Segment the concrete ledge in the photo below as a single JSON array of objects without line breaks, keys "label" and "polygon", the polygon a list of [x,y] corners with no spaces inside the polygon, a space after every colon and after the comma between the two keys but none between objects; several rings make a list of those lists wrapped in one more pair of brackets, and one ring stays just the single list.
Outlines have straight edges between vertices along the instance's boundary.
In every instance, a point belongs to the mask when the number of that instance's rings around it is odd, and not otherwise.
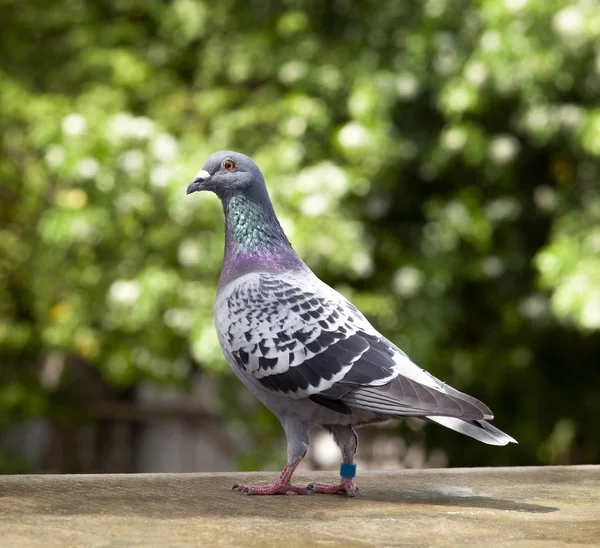
[{"label": "concrete ledge", "polygon": [[[170,475],[42,476],[0,476],[0,545],[12,548],[243,546],[392,546],[542,547],[600,545],[600,466],[464,469],[358,472],[359,496],[353,499],[335,495],[247,497],[230,490],[234,482],[266,482],[275,478],[277,474],[247,473]],[[297,473],[296,483],[335,480],[335,472]]]}]

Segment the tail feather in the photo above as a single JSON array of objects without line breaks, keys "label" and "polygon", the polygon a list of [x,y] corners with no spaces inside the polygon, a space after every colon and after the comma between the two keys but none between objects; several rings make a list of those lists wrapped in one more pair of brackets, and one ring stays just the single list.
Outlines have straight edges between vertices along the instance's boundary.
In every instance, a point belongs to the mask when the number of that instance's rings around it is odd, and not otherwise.
[{"label": "tail feather", "polygon": [[484,420],[464,420],[452,417],[440,416],[429,416],[426,418],[432,421],[482,442],[490,445],[503,446],[509,443],[518,443],[515,439],[500,430]]}]

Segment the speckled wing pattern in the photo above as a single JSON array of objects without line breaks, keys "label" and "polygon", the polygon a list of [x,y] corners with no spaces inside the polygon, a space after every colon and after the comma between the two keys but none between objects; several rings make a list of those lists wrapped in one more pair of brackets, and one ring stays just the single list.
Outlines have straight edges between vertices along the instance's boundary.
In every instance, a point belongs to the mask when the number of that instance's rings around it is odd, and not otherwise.
[{"label": "speckled wing pattern", "polygon": [[350,414],[353,408],[369,410],[379,414],[392,416],[429,415],[459,417],[465,419],[491,418],[491,411],[481,402],[446,385],[417,366],[399,349],[375,330],[361,313],[350,302],[309,272],[291,274],[253,273],[244,275],[222,289],[216,303],[215,316],[220,341],[233,366],[254,377],[265,390],[295,399],[307,398],[341,413]]}]

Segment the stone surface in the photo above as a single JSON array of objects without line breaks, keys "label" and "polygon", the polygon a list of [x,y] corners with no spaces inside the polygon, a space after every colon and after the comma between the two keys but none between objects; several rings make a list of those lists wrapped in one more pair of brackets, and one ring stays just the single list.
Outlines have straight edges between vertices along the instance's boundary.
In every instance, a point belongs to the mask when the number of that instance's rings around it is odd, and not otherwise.
[{"label": "stone surface", "polygon": [[[337,495],[247,497],[230,490],[234,482],[272,482],[276,474],[247,473],[168,475],[46,476],[0,476],[0,546],[13,548],[132,547],[235,546],[337,546],[352,547],[419,546],[522,547],[600,546],[600,466],[574,467],[461,469],[365,472],[358,474],[359,495],[353,499]],[[296,483],[335,480],[335,473],[297,473]]]}]

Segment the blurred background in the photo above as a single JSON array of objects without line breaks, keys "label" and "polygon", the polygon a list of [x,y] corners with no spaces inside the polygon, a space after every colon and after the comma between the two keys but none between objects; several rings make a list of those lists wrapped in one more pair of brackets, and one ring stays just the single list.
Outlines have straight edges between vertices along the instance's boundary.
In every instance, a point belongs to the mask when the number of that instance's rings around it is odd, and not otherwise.
[{"label": "blurred background", "polygon": [[[363,430],[358,460],[366,467],[466,466],[600,463],[600,2],[596,0],[426,0],[422,1],[114,0],[0,0],[0,472],[123,472],[281,469],[286,446],[279,422],[236,381],[221,354],[212,322],[212,307],[222,259],[223,221],[219,201],[212,195],[185,196],[185,189],[211,152],[228,147],[252,155],[263,171],[280,218],[296,250],[322,279],[348,296],[381,331],[436,376],[486,402],[496,414],[495,424],[518,439],[519,445],[497,449],[415,419]],[[328,437],[315,431],[306,467],[336,469],[340,458]]]}]

